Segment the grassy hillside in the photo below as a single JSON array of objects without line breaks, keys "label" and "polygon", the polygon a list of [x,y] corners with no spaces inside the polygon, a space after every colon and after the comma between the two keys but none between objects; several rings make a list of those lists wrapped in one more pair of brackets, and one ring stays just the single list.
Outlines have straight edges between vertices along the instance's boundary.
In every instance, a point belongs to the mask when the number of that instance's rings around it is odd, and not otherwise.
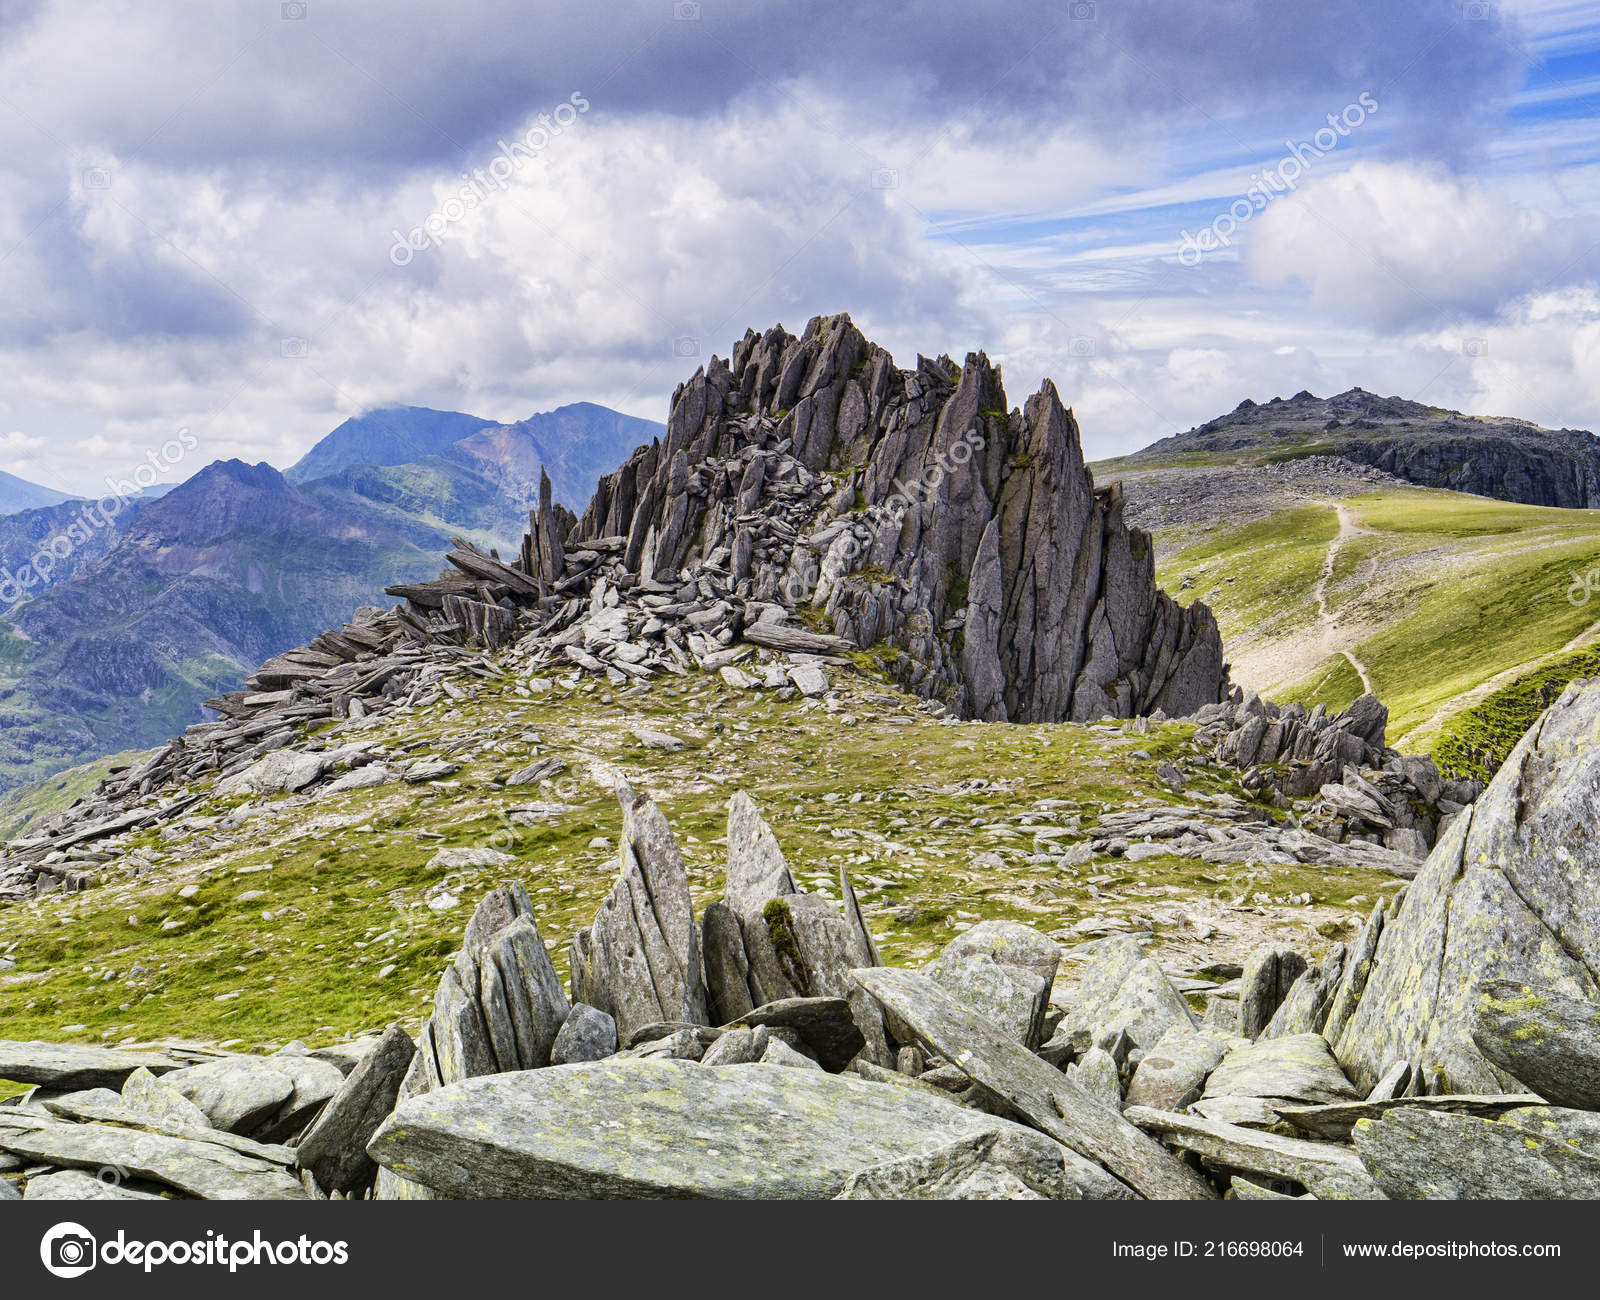
[{"label": "grassy hillside", "polygon": [[1208,602],[1217,612],[1238,682],[1276,697],[1340,707],[1362,691],[1362,672],[1391,711],[1391,738],[1423,751],[1440,742],[1448,718],[1590,641],[1600,629],[1600,599],[1569,600],[1574,580],[1600,568],[1600,513],[1520,505],[1438,490],[1399,488],[1281,511],[1264,521],[1158,533],[1158,578],[1166,588]]},{"label": "grassy hillside", "polygon": [[[539,696],[508,671],[496,680],[464,675],[470,696],[383,720],[341,738],[369,740],[397,758],[447,753],[462,768],[447,780],[332,794],[203,802],[173,827],[123,837],[102,886],[1,911],[0,949],[17,967],[0,975],[0,1015],[10,1037],[140,1039],[174,1035],[265,1046],[300,1037],[323,1039],[425,1015],[442,967],[481,895],[510,878],[526,883],[543,936],[564,975],[572,931],[589,923],[614,880],[621,813],[611,787],[619,773],[659,801],[686,852],[697,908],[721,891],[728,797],[747,790],[768,816],[801,887],[838,896],[838,869],[846,866],[888,961],[921,959],[984,917],[1020,919],[1074,947],[1113,930],[1150,934],[1157,950],[1190,970],[1273,941],[1313,951],[1351,933],[1379,894],[1402,883],[1392,876],[1300,866],[1222,867],[1159,852],[1136,862],[1102,854],[1066,859],[1059,846],[1087,844],[1099,813],[1142,803],[1207,803],[1213,795],[1243,796],[1232,772],[1196,765],[1181,796],[1161,781],[1158,766],[1188,756],[1192,726],[1174,722],[1137,733],[1130,724],[1023,726],[941,722],[872,676],[837,668],[834,707],[731,689],[712,673],[654,682],[644,692],[615,695],[598,684],[567,679]],[[499,848],[515,859],[501,868],[446,872],[427,865],[441,847]],[[507,775],[543,755],[565,759],[569,770],[541,788],[506,788]],[[645,747],[632,732],[647,725],[687,742],[678,754]]]}]

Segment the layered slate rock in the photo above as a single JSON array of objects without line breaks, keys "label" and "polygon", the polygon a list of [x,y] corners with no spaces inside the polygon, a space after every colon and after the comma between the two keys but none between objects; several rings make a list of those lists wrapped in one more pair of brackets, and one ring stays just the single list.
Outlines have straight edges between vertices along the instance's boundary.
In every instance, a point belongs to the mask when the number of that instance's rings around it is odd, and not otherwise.
[{"label": "layered slate rock", "polygon": [[1519,982],[1496,980],[1481,985],[1472,1030],[1473,1041],[1489,1060],[1554,1105],[1600,1112],[1600,1002],[1570,998]]},{"label": "layered slate rock", "polygon": [[50,1165],[90,1170],[117,1169],[135,1177],[165,1184],[194,1197],[211,1200],[259,1199],[304,1200],[308,1198],[299,1181],[277,1165],[213,1142],[140,1131],[109,1124],[68,1124],[31,1115],[0,1115],[0,1149]]},{"label": "layered slate rock", "polygon": [[[1151,539],[1123,522],[1120,485],[1097,489],[1084,462],[1078,425],[1049,382],[1019,410],[1010,408],[998,372],[980,351],[961,364],[921,357],[915,370],[901,370],[842,315],[814,318],[799,339],[780,328],[747,333],[727,360],[715,357],[674,394],[666,440],[641,449],[600,487],[566,543],[568,554],[609,538],[625,538],[624,562],[644,581],[672,586],[710,560],[733,577],[748,640],[794,650],[805,633],[784,614],[806,606],[824,612],[844,642],[862,648],[884,641],[897,652],[893,672],[904,685],[969,717],[1027,722],[1133,716],[1157,710],[1180,716],[1221,699],[1226,675],[1216,621],[1204,605],[1179,606],[1155,587]],[[749,630],[758,624],[772,630],[763,640]]]},{"label": "layered slate rock", "polygon": [[390,1025],[366,1058],[347,1077],[298,1146],[299,1165],[310,1171],[324,1190],[348,1193],[371,1185],[377,1169],[366,1153],[366,1145],[393,1109],[416,1049],[409,1035],[397,1025]]},{"label": "layered slate rock", "polygon": [[1574,683],[1521,740],[1483,795],[1451,825],[1394,913],[1376,922],[1377,936],[1360,940],[1356,950],[1372,949],[1370,969],[1361,960],[1346,978],[1351,987],[1365,980],[1347,1019],[1338,993],[1327,1031],[1342,1064],[1357,1086],[1369,1089],[1393,1061],[1411,1062],[1426,1092],[1503,1094],[1523,1091],[1521,1083],[1486,1057],[1472,1039],[1480,983],[1498,979],[1537,986],[1561,997],[1592,1001],[1600,996],[1600,889],[1600,745],[1600,684]]},{"label": "layered slate rock", "polygon": [[1059,946],[1030,927],[1014,922],[991,920],[981,922],[951,941],[923,970],[969,1008],[1032,1049],[1041,1046],[1049,1002],[1060,959]]},{"label": "layered slate rock", "polygon": [[1392,1199],[1591,1200],[1600,1196],[1600,1115],[1543,1106],[1512,1110],[1497,1120],[1419,1109],[1396,1109],[1377,1120],[1363,1119],[1354,1126],[1354,1146],[1384,1193]]},{"label": "layered slate rock", "polygon": [[128,1076],[141,1068],[158,1075],[178,1070],[183,1063],[159,1053],[128,1051],[68,1044],[0,1040],[0,1078],[18,1083],[64,1090],[86,1089],[99,1087],[120,1088]]},{"label": "layered slate rock", "polygon": [[848,1076],[755,1064],[715,1067],[680,1061],[612,1060],[470,1081],[403,1102],[368,1148],[375,1159],[405,1178],[447,1196],[465,1199],[621,1198],[818,1199],[837,1196],[851,1175],[886,1161],[914,1156],[1003,1126],[1003,1122],[918,1091],[893,1089]]},{"label": "layered slate rock", "polygon": [[700,928],[695,922],[685,862],[664,816],[652,801],[635,799],[630,791],[623,791],[624,823],[619,846],[620,876],[589,930],[578,933],[572,944],[573,997],[612,1016],[622,1041],[647,1024],[671,1021],[702,1025],[710,1023],[701,953]]},{"label": "layered slate rock", "polygon": [[879,968],[854,972],[854,978],[914,1033],[926,1049],[943,1056],[978,1085],[998,1098],[1007,1110],[1087,1158],[1097,1161],[1139,1194],[1152,1199],[1211,1199],[1216,1193],[1196,1175],[1060,1071],[973,1014],[929,978],[907,971]]},{"label": "layered slate rock", "polygon": [[722,1023],[742,1022],[756,1008],[808,999],[844,999],[849,1005],[869,1059],[886,1066],[892,1061],[881,1011],[848,976],[852,969],[877,965],[881,960],[845,871],[839,872],[843,908],[820,895],[799,892],[776,839],[753,800],[741,791],[730,799],[725,897],[708,905],[702,921],[710,1006]]},{"label": "layered slate rock", "polygon": [[931,1153],[877,1165],[851,1177],[838,1200],[1053,1200],[1132,1199],[1127,1188],[1096,1165],[1042,1134],[1012,1125],[950,1144]]}]

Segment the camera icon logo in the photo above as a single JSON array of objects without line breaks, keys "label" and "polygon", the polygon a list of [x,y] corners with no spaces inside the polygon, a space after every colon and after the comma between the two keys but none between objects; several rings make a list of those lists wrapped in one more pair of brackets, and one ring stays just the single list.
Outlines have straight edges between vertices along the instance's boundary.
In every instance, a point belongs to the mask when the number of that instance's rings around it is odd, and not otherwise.
[{"label": "camera icon logo", "polygon": [[685,336],[674,339],[672,345],[673,355],[678,358],[690,358],[697,357],[700,353],[700,344],[698,339]]},{"label": "camera icon logo", "polygon": [[1465,355],[1476,358],[1486,356],[1489,351],[1488,340],[1481,338],[1470,338],[1463,341],[1462,350]]},{"label": "camera icon logo", "polygon": [[112,174],[109,169],[102,167],[94,167],[85,170],[82,175],[83,185],[86,190],[106,190],[112,187]]},{"label": "camera icon logo", "polygon": [[55,1224],[42,1239],[40,1251],[42,1263],[49,1273],[60,1278],[76,1278],[94,1269],[98,1261],[97,1240],[81,1225],[70,1222]]},{"label": "camera icon logo", "polygon": [[309,342],[303,338],[295,337],[290,337],[280,340],[280,354],[283,359],[301,359],[309,356]]},{"label": "camera icon logo", "polygon": [[308,6],[305,0],[286,0],[281,5],[280,9],[281,19],[287,21],[304,21],[308,15]]},{"label": "camera icon logo", "polygon": [[673,5],[673,17],[675,21],[698,21],[701,17],[701,5],[693,0],[681,0]]},{"label": "camera icon logo", "polygon": [[1075,357],[1092,357],[1096,355],[1096,346],[1094,338],[1083,336],[1075,336],[1068,341],[1068,355]]},{"label": "camera icon logo", "polygon": [[898,188],[898,172],[894,169],[884,167],[873,170],[871,180],[873,188],[881,190],[886,190]]}]

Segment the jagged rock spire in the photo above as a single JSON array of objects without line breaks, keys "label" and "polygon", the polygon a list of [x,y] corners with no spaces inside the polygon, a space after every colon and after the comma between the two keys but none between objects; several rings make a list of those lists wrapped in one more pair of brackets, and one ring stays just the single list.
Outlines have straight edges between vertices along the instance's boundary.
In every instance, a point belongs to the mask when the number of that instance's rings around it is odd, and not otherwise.
[{"label": "jagged rock spire", "polygon": [[568,540],[568,548],[610,537],[624,538],[624,561],[643,581],[677,585],[705,564],[730,575],[748,603],[823,612],[841,637],[863,648],[887,642],[897,679],[923,696],[941,698],[966,717],[1029,722],[1187,712],[1222,698],[1226,680],[1220,634],[1206,606],[1181,607],[1155,587],[1151,539],[1123,521],[1120,487],[1097,489],[1085,465],[1078,425],[1049,382],[1019,410],[1009,411],[1000,373],[980,351],[958,366],[945,356],[902,371],[843,315],[814,318],[799,339],[778,327],[740,339],[730,361],[715,357],[675,393],[665,441],[642,448],[600,487]]}]

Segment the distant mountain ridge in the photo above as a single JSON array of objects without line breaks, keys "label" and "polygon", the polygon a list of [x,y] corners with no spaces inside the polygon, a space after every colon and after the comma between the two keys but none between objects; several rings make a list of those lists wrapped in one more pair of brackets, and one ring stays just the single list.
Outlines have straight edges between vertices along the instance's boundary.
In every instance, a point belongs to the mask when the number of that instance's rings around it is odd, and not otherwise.
[{"label": "distant mountain ridge", "polygon": [[[257,664],[342,621],[361,604],[386,604],[385,586],[437,576],[453,536],[490,548],[514,547],[527,526],[541,467],[572,481],[594,462],[611,469],[663,427],[581,403],[510,426],[427,408],[394,408],[342,424],[291,472],[235,460],[215,462],[160,498],[137,500],[102,528],[73,528],[83,503],[72,501],[0,518],[0,568],[17,575],[57,538],[72,541],[44,583],[29,586],[24,602],[0,601],[0,789],[115,751],[158,743],[205,717],[200,702],[237,687]],[[305,466],[331,469],[307,478]],[[457,450],[479,432],[485,440]]]},{"label": "distant mountain ridge", "polygon": [[1335,456],[1379,469],[1420,485],[1471,493],[1525,504],[1574,508],[1600,508],[1600,438],[1585,430],[1544,428],[1528,421],[1502,417],[1478,417],[1397,397],[1383,397],[1355,388],[1324,399],[1305,391],[1262,404],[1247,399],[1231,412],[1186,432],[1168,437],[1112,464],[1130,468],[1168,464],[1260,464],[1312,456]]},{"label": "distant mountain ridge", "polygon": [[25,510],[42,508],[60,504],[75,499],[69,494],[35,484],[4,471],[0,471],[0,517]]},{"label": "distant mountain ridge", "polygon": [[541,469],[550,475],[556,500],[571,506],[587,500],[600,476],[613,470],[632,449],[665,434],[665,425],[580,401],[506,425],[474,416],[419,407],[384,408],[347,421],[323,439],[284,475],[291,483],[302,484],[361,466],[388,467],[442,459],[499,482],[508,492],[536,501]]}]

